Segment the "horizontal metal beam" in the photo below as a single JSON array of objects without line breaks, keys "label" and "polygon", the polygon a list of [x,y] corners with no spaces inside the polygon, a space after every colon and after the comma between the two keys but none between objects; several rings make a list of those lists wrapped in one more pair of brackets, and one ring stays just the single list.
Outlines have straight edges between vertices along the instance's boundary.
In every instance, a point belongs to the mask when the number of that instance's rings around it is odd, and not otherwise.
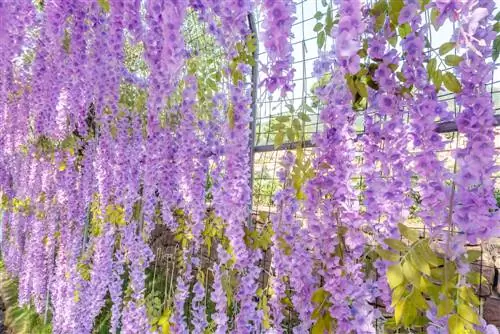
[{"label": "horizontal metal beam", "polygon": [[[288,150],[294,150],[300,145],[305,148],[310,148],[315,146],[311,140],[307,140],[303,142],[293,142],[285,143],[276,148],[274,145],[260,145],[253,148],[254,153],[259,153],[275,151]],[[457,126],[455,121],[447,121],[445,122],[437,123],[436,130],[437,133],[449,133],[457,131]],[[500,115],[495,115],[495,126],[500,126]],[[359,133],[358,138],[363,135]]]}]

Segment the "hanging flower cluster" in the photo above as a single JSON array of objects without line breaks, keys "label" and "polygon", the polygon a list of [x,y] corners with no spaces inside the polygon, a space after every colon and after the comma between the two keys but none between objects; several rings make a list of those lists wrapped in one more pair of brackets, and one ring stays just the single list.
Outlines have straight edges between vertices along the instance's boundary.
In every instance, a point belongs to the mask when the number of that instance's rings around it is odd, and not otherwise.
[{"label": "hanging flower cluster", "polygon": [[264,0],[262,8],[264,19],[262,26],[263,30],[262,37],[270,62],[263,67],[267,75],[263,82],[268,90],[272,93],[277,89],[280,89],[281,96],[285,96],[286,93],[293,90],[293,78],[294,70],[292,66],[293,62],[291,40],[293,37],[292,32],[292,26],[295,20],[293,13],[295,13],[295,4],[290,0],[281,0],[277,1],[269,0]]}]

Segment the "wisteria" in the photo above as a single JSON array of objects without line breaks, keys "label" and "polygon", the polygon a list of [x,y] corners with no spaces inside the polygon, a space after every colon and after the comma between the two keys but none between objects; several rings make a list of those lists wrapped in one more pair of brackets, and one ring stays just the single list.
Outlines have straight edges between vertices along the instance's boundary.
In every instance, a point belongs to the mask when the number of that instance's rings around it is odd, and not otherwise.
[{"label": "wisteria", "polygon": [[[480,316],[482,281],[471,265],[483,254],[476,249],[500,234],[500,214],[495,197],[495,113],[488,86],[495,66],[490,57],[499,52],[494,0],[321,1],[326,10],[315,13],[319,57],[312,68],[315,83],[308,96],[305,85],[300,107],[287,103],[290,114],[271,115],[270,126],[281,162],[269,212],[261,211],[253,201],[252,179],[255,111],[257,89],[282,101],[295,101],[296,44],[294,33],[299,3],[291,0],[98,0],[0,1],[0,125],[1,267],[16,286],[16,312],[30,312],[30,333],[114,333],[376,333],[380,331],[443,333],[499,333]],[[429,32],[449,23],[455,27],[450,40],[434,50]],[[309,139],[308,126],[314,106],[322,129]],[[457,128],[451,139],[436,130],[443,121]],[[455,95],[455,110],[439,97],[442,93]],[[448,158],[440,154],[450,143],[457,147]],[[438,55],[444,58],[445,69],[439,64]]]}]

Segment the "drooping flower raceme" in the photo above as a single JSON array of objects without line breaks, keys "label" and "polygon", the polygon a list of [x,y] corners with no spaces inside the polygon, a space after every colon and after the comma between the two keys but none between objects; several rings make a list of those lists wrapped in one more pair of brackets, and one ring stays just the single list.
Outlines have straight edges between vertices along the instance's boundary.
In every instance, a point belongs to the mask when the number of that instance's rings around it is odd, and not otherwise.
[{"label": "drooping flower raceme", "polygon": [[268,90],[272,93],[279,88],[281,96],[285,96],[285,94],[293,89],[293,75],[295,70],[292,65],[293,61],[291,41],[293,37],[291,30],[295,19],[294,15],[296,10],[294,2],[289,0],[264,0],[262,3],[262,8],[264,19],[262,25],[263,30],[262,37],[267,54],[270,59],[269,63],[263,67],[267,75],[263,82]]}]

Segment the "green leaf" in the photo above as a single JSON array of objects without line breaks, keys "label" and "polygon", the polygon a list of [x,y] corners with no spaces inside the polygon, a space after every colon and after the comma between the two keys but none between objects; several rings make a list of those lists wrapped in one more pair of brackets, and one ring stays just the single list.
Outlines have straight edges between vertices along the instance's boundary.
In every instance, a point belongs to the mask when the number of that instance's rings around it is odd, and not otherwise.
[{"label": "green leaf", "polygon": [[454,55],[447,55],[445,58],[445,63],[449,66],[454,66],[452,67],[459,65],[459,63],[464,59],[460,56]]},{"label": "green leaf", "polygon": [[417,241],[419,238],[419,232],[416,230],[405,225],[401,223],[398,224],[398,228],[399,230],[401,235],[410,241],[413,242]]},{"label": "green leaf", "polygon": [[325,21],[325,33],[329,36],[331,35],[331,31],[333,27],[334,23],[333,16],[333,12],[331,7],[330,5],[328,6],[327,15]]},{"label": "green leaf", "polygon": [[481,257],[482,253],[480,250],[468,250],[467,253],[467,262],[471,263],[477,260]]},{"label": "green leaf", "polygon": [[326,329],[324,319],[323,317],[320,317],[316,322],[311,329],[311,334],[324,334]]},{"label": "green leaf", "polygon": [[431,271],[429,265],[426,261],[425,256],[420,252],[417,249],[413,248],[409,255],[409,259],[412,265],[419,271],[424,274],[429,276],[431,275]]},{"label": "green leaf", "polygon": [[431,58],[433,59],[430,59],[427,65],[427,69],[428,77],[432,78],[432,77],[436,70],[437,66],[437,60],[435,58]]},{"label": "green leaf", "polygon": [[455,93],[459,93],[461,91],[461,87],[460,83],[457,79],[452,73],[446,72],[443,76],[443,83],[446,88],[450,91]]},{"label": "green leaf", "polygon": [[500,35],[496,37],[493,44],[492,57],[492,58],[495,63],[500,54]]},{"label": "green leaf", "polygon": [[388,250],[384,249],[379,246],[378,246],[376,250],[377,254],[383,259],[389,261],[395,262],[399,260],[400,256]]},{"label": "green leaf", "polygon": [[389,44],[394,47],[396,47],[398,39],[398,36],[396,35],[388,39]]},{"label": "green leaf", "polygon": [[387,66],[394,72],[398,69],[398,64],[391,63]]},{"label": "green leaf", "polygon": [[404,313],[405,309],[405,305],[406,301],[404,299],[399,302],[398,302],[394,308],[394,317],[396,324],[399,324]]},{"label": "green leaf", "polygon": [[443,76],[442,71],[438,70],[436,70],[433,75],[432,80],[436,89],[436,91],[440,91],[443,80]]},{"label": "green leaf", "polygon": [[437,308],[437,315],[438,317],[442,317],[452,312],[454,307],[454,304],[452,300],[448,298],[444,298],[438,303]]},{"label": "green leaf", "polygon": [[406,290],[405,286],[402,284],[394,288],[392,292],[392,302],[391,306],[393,307],[399,303]]},{"label": "green leaf", "polygon": [[109,0],[98,0],[98,3],[103,10],[104,12],[109,13],[110,11],[110,5]]},{"label": "green leaf", "polygon": [[298,118],[294,118],[292,121],[292,127],[298,132],[300,131],[302,127],[301,122]]},{"label": "green leaf", "polygon": [[400,263],[389,266],[387,269],[386,275],[389,286],[393,289],[398,286],[404,282],[404,277],[402,269]]},{"label": "green leaf", "polygon": [[396,75],[398,79],[402,82],[406,82],[407,80],[407,79],[403,74],[402,72],[397,72]]},{"label": "green leaf", "polygon": [[454,42],[449,42],[442,44],[439,48],[439,54],[442,55],[446,54],[447,53],[456,47],[456,43]]},{"label": "green leaf", "polygon": [[436,31],[439,27],[437,20],[437,19],[439,15],[439,10],[437,8],[433,8],[431,11],[431,22]]},{"label": "green leaf", "polygon": [[500,33],[500,22],[496,22],[493,27],[493,30],[498,33],[499,31]]},{"label": "green leaf", "polygon": [[404,5],[403,1],[399,0],[389,0],[389,16],[393,24],[396,25],[398,24],[398,20],[400,12]]},{"label": "green leaf", "polygon": [[356,87],[359,94],[363,97],[368,98],[368,91],[366,85],[362,82],[358,80],[358,81],[355,82]]},{"label": "green leaf", "polygon": [[420,8],[422,11],[425,10],[426,5],[431,1],[429,0],[419,0],[419,2],[421,6]]},{"label": "green leaf", "polygon": [[284,140],[284,133],[282,132],[278,132],[275,136],[274,140],[274,144],[275,148],[277,148],[281,146],[283,144]]},{"label": "green leaf", "polygon": [[387,238],[384,241],[387,245],[393,249],[398,251],[405,252],[407,249],[407,245],[405,244],[401,241],[400,240]]},{"label": "green leaf", "polygon": [[207,78],[206,82],[209,88],[210,88],[214,91],[217,91],[217,86],[216,82],[212,79],[211,78]]},{"label": "green leaf", "polygon": [[281,122],[279,123],[284,123],[289,121],[290,120],[290,116],[279,115],[281,116],[275,116],[276,121]]},{"label": "green leaf", "polygon": [[464,334],[464,323],[460,316],[456,314],[452,314],[448,319],[448,333],[451,334]]},{"label": "green leaf", "polygon": [[320,20],[324,15],[324,13],[320,11],[317,11],[314,16],[314,17],[316,20]]},{"label": "green leaf", "polygon": [[318,288],[313,294],[311,298],[311,301],[317,304],[322,304],[327,297],[328,299],[329,293],[322,287],[320,288]]},{"label": "green leaf", "polygon": [[378,16],[383,13],[385,13],[388,7],[387,2],[386,0],[378,0],[373,6],[371,10],[371,14],[374,16]]},{"label": "green leaf", "polygon": [[458,306],[457,310],[459,315],[464,319],[470,323],[475,324],[479,324],[479,321],[477,312],[473,308],[468,305],[464,303],[460,303]]},{"label": "green leaf", "polygon": [[487,281],[485,277],[483,276],[478,272],[469,272],[467,275],[467,282],[469,282],[471,284],[478,285],[482,283],[486,283]]},{"label": "green leaf", "polygon": [[479,307],[480,305],[480,301],[479,299],[472,288],[465,286],[463,286],[459,288],[459,295],[462,300],[466,302],[468,302],[474,305]]},{"label": "green leaf", "polygon": [[293,142],[295,139],[295,132],[293,128],[287,128],[286,133],[287,137],[290,142]]},{"label": "green leaf", "polygon": [[404,24],[398,27],[398,30],[401,38],[404,38],[410,34],[412,30],[410,25],[408,23],[404,23]]},{"label": "green leaf", "polygon": [[420,287],[420,275],[416,268],[412,265],[410,261],[405,261],[402,266],[403,270],[404,277],[409,281],[416,287]]},{"label": "green leaf", "polygon": [[496,15],[494,19],[496,21],[500,21],[500,10]]},{"label": "green leaf", "polygon": [[418,310],[423,311],[427,310],[428,309],[428,305],[426,301],[421,292],[416,289],[413,289],[412,293],[407,297],[407,301],[414,305]]},{"label": "green leaf", "polygon": [[322,30],[324,26],[323,23],[320,22],[316,23],[316,24],[313,29],[313,31],[318,32]]},{"label": "green leaf", "polygon": [[405,304],[404,313],[403,313],[401,321],[404,326],[408,328],[413,324],[417,316],[417,310],[415,306],[410,300],[406,300]]},{"label": "green leaf", "polygon": [[426,241],[419,243],[415,248],[419,251],[417,252],[422,253],[423,256],[429,264],[436,267],[442,265],[444,261],[435,254],[432,250],[429,245],[429,241],[427,239]]},{"label": "green leaf", "polygon": [[298,116],[299,119],[305,122],[310,122],[311,120],[309,116],[304,112],[298,112],[297,116]]},{"label": "green leaf", "polygon": [[352,75],[347,75],[346,78],[347,84],[350,90],[353,97],[355,97],[357,93],[357,89],[355,83],[355,82]]},{"label": "green leaf", "polygon": [[321,31],[318,35],[317,38],[317,45],[319,49],[322,49],[325,43],[326,36],[325,31]]},{"label": "green leaf", "polygon": [[386,14],[387,13],[383,12],[376,17],[375,21],[375,25],[374,27],[375,31],[379,31],[383,28],[386,18]]}]

